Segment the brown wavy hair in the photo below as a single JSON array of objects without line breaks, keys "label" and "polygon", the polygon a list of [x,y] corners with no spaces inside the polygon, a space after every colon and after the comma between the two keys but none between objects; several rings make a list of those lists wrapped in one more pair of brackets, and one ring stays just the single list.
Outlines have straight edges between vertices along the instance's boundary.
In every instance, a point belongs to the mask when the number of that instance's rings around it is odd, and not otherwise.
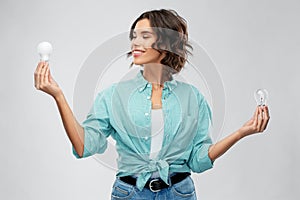
[{"label": "brown wavy hair", "polygon": [[[157,41],[151,46],[156,50],[161,53],[165,52],[165,57],[161,60],[161,64],[166,65],[174,69],[176,73],[180,72],[184,65],[187,60],[188,54],[191,54],[192,46],[189,44],[188,39],[187,24],[185,19],[178,15],[176,11],[172,10],[161,9],[159,10],[153,10],[142,13],[133,23],[131,27],[129,37],[131,41],[133,38],[133,32],[137,22],[143,19],[148,19],[150,22],[150,24],[157,36]],[[130,56],[132,52],[128,52],[128,56]]]}]

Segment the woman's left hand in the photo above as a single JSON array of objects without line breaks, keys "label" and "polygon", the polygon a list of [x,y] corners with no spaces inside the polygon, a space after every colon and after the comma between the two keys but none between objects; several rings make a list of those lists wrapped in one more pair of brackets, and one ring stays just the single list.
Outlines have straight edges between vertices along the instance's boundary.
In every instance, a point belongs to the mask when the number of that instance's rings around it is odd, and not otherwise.
[{"label": "woman's left hand", "polygon": [[240,132],[241,136],[244,137],[253,134],[263,132],[267,127],[269,120],[270,119],[268,106],[257,106],[256,110],[255,111],[254,116],[239,129],[238,132]]}]

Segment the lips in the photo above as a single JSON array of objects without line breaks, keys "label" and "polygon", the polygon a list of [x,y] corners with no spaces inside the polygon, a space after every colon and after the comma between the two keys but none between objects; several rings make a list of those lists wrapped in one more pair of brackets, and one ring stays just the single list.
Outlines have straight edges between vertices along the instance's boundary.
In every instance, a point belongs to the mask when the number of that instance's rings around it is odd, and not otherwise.
[{"label": "lips", "polygon": [[135,57],[138,57],[142,55],[145,51],[143,50],[135,49],[132,51],[132,55]]}]

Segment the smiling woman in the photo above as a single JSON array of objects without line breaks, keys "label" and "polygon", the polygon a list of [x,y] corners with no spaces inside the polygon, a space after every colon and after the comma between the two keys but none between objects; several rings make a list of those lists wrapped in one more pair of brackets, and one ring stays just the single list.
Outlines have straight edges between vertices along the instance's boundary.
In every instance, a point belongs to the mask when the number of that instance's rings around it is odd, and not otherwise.
[{"label": "smiling woman", "polygon": [[[161,64],[168,66],[172,68],[178,73],[183,67],[187,59],[187,54],[191,52],[188,50],[193,48],[188,42],[188,35],[186,21],[173,10],[166,10],[162,9],[160,10],[154,10],[146,12],[140,15],[134,22],[131,27],[129,36],[132,42],[132,48],[139,50],[138,46],[142,44],[144,45],[144,48],[151,48],[156,50],[161,54],[160,61]],[[134,60],[134,64],[139,64],[138,60]],[[141,50],[144,51],[145,49]]]},{"label": "smiling woman", "polygon": [[209,133],[211,118],[211,110],[203,95],[193,85],[175,80],[172,75],[180,72],[187,60],[188,50],[192,48],[188,43],[187,26],[185,20],[174,11],[162,9],[145,12],[133,23],[129,36],[131,40],[131,50],[128,55],[133,57],[133,64],[141,65],[143,69],[133,79],[113,84],[108,88],[99,93],[91,109],[83,123],[79,124],[75,118],[60,88],[50,73],[48,62],[40,62],[35,72],[35,87],[49,94],[55,99],[67,134],[73,146],[73,153],[77,159],[103,153],[107,147],[107,137],[111,136],[116,142],[116,148],[118,152],[118,170],[111,195],[111,200],[122,199],[133,200],[144,199],[193,200],[197,199],[193,181],[190,176],[191,172],[201,173],[213,167],[213,162],[239,140],[244,137],[255,133],[262,132],[266,129],[269,119],[268,106],[258,106],[252,118],[239,129],[224,139],[213,145]]},{"label": "smiling woman", "polygon": [[161,60],[165,57],[165,53],[161,53],[155,49],[152,48],[152,45],[156,42],[157,38],[157,36],[153,31],[151,27],[150,22],[148,19],[143,19],[139,21],[138,21],[134,30],[131,37],[132,37],[131,42],[132,40],[132,54],[134,58],[133,63],[137,65],[141,65],[149,63],[161,63]]}]

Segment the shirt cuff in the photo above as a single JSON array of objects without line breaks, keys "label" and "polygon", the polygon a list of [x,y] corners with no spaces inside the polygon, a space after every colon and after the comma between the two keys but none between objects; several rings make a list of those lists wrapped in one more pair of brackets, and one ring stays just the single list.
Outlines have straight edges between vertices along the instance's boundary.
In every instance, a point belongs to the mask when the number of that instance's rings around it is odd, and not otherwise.
[{"label": "shirt cuff", "polygon": [[208,154],[209,148],[212,145],[207,143],[208,144],[203,144],[202,146],[195,155],[195,156],[190,164],[191,164],[191,169],[193,172],[200,173],[212,168],[214,163],[210,158]]}]

